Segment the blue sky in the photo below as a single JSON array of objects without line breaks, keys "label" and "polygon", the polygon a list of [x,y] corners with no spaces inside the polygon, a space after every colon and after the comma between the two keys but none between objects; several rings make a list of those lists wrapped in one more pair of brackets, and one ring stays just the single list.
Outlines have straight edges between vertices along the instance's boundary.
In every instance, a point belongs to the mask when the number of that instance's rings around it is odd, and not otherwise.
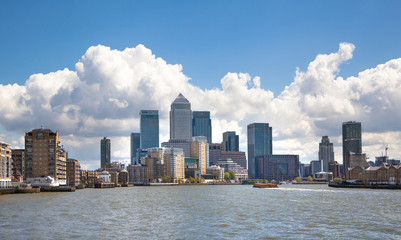
[{"label": "blue sky", "polygon": [[31,74],[52,72],[66,67],[73,70],[76,62],[84,53],[88,47],[100,44],[121,50],[143,44],[168,62],[182,64],[184,68],[183,72],[192,79],[193,83],[203,88],[217,87],[221,78],[228,72],[247,72],[254,76],[261,76],[262,88],[270,89],[277,94],[293,80],[296,66],[305,69],[307,65],[317,54],[335,51],[339,42],[350,42],[356,45],[353,61],[341,68],[342,76],[349,76],[401,55],[401,17],[399,13],[401,3],[396,1],[146,1],[6,1],[2,1],[0,11],[0,27],[2,32],[0,40],[0,83],[23,83]]},{"label": "blue sky", "polygon": [[[161,114],[161,141],[165,141],[168,135],[168,106],[181,91],[190,101],[194,110],[211,110],[213,120],[213,139],[220,140],[222,132],[236,130],[240,135],[240,149],[246,152],[246,124],[258,121],[271,123],[274,131],[274,153],[299,153],[303,163],[316,159],[318,143],[322,135],[328,135],[334,143],[337,160],[341,163],[341,122],[351,120],[362,121],[364,150],[373,157],[379,155],[382,148],[381,138],[390,143],[389,154],[401,160],[401,130],[398,125],[401,120],[401,100],[398,94],[401,88],[401,43],[401,2],[396,1],[84,1],[0,1],[0,103],[7,103],[0,110],[6,114],[0,115],[0,140],[22,147],[24,132],[41,125],[59,131],[71,156],[81,160],[88,169],[98,165],[99,138],[111,135],[114,160],[127,160],[129,153],[129,133],[138,131],[138,113],[140,109],[159,109]],[[166,62],[154,61],[149,51],[157,57]],[[94,91],[92,83],[97,83],[101,90]],[[177,68],[174,64],[182,64],[183,70]],[[296,67],[301,70],[296,77]],[[117,131],[107,126],[117,126]]]}]

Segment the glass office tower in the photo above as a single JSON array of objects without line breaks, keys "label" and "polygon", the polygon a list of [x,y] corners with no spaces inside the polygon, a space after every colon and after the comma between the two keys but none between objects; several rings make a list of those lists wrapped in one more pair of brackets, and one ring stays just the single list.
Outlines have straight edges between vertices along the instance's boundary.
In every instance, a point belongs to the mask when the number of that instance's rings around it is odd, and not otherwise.
[{"label": "glass office tower", "polygon": [[170,139],[192,139],[192,116],[191,105],[189,101],[180,93],[171,105],[170,118]]},{"label": "glass office tower", "polygon": [[157,110],[141,110],[140,113],[140,147],[141,149],[145,149],[155,147],[159,147],[159,115]]},{"label": "glass office tower", "polygon": [[248,144],[248,173],[249,179],[254,179],[259,177],[257,175],[258,169],[256,158],[261,155],[272,154],[272,129],[268,123],[252,123],[247,126]]},{"label": "glass office tower", "polygon": [[208,144],[212,143],[212,128],[210,116],[210,112],[208,111],[193,111],[192,126],[192,135],[195,136],[206,136]]}]

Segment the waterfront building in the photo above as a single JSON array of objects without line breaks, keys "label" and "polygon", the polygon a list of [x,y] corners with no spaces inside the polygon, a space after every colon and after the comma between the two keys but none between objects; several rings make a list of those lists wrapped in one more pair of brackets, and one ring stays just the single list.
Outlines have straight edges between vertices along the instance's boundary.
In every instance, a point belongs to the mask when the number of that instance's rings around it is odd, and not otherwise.
[{"label": "waterfront building", "polygon": [[257,156],[257,168],[258,172],[256,174],[257,178],[264,179],[279,181],[292,180],[299,176],[299,155],[281,154],[266,154],[268,155]]},{"label": "waterfront building", "polygon": [[28,178],[45,178],[49,176],[54,179],[55,184],[66,185],[66,168],[67,152],[62,148],[60,144],[58,131],[52,132],[54,131],[42,128],[33,130],[25,134],[25,178],[29,183]]},{"label": "waterfront building", "polygon": [[170,116],[170,139],[190,139],[192,136],[192,116],[191,105],[189,101],[180,93],[171,105]]},{"label": "waterfront building", "polygon": [[79,161],[75,159],[69,158],[68,157],[66,165],[67,175],[67,185],[72,186],[74,187],[79,185],[81,181],[81,169]]},{"label": "waterfront building", "polygon": [[127,186],[129,181],[129,178],[128,171],[124,169],[123,169],[119,172],[118,177],[118,183],[123,186]]},{"label": "waterfront building", "polygon": [[199,161],[200,174],[206,174],[206,169],[209,165],[209,145],[208,145],[206,137],[201,136],[199,137],[193,137],[190,150],[191,154],[190,157],[196,158],[200,160]]},{"label": "waterfront building", "polygon": [[185,157],[184,162],[185,160],[185,178],[187,178],[187,179],[191,177],[194,178],[196,178],[197,173],[199,173],[199,159],[195,158]]},{"label": "waterfront building", "polygon": [[321,143],[319,143],[319,149],[318,158],[322,165],[322,171],[324,172],[328,172],[329,161],[330,162],[334,161],[334,154],[333,147],[333,143],[330,143],[328,136],[323,136],[321,140]]},{"label": "waterfront building", "polygon": [[333,174],[333,178],[340,178],[342,177],[340,165],[337,161],[332,161],[328,163],[330,164],[329,165],[328,172],[331,172]]},{"label": "waterfront building", "polygon": [[212,143],[212,126],[211,122],[210,113],[209,111],[193,111],[192,126],[192,136],[206,136],[208,144]]},{"label": "waterfront building", "polygon": [[210,165],[206,170],[206,174],[212,176],[212,179],[219,180],[225,179],[224,178],[225,169],[221,167],[216,165]]},{"label": "waterfront building", "polygon": [[219,160],[227,159],[231,159],[234,162],[238,164],[243,168],[247,169],[247,163],[246,154],[245,152],[235,151],[237,152],[229,151],[224,151],[223,148],[224,144],[210,144],[209,147],[209,164],[212,165],[216,165]]},{"label": "waterfront building", "polygon": [[310,161],[310,175],[314,176],[317,173],[322,171],[322,162],[318,160],[314,160]]},{"label": "waterfront building", "polygon": [[139,148],[140,150],[140,133],[131,133],[130,138],[130,161],[131,165],[134,165],[139,164],[139,159],[137,159],[137,152]]},{"label": "waterfront building", "polygon": [[237,181],[240,180],[248,179],[248,170],[244,168],[229,158],[225,159],[222,159],[218,161],[216,165],[222,167],[220,168],[224,169],[224,172],[229,172],[231,171],[235,173],[235,177]]},{"label": "waterfront building", "polygon": [[223,133],[223,141],[224,151],[228,151],[237,152],[239,151],[239,135],[236,135],[235,131],[228,131]]},{"label": "waterfront building", "polygon": [[257,173],[258,171],[256,161],[257,157],[263,155],[272,154],[272,127],[270,127],[268,123],[252,123],[247,126],[248,146],[248,174],[250,179],[254,179],[257,178]]},{"label": "waterfront building", "polygon": [[85,186],[95,186],[93,185],[97,182],[98,176],[98,172],[93,170],[81,170],[81,180]]},{"label": "waterfront building", "polygon": [[5,143],[0,143],[0,188],[4,188],[9,187],[11,186],[12,174],[12,156],[11,149],[9,145]]},{"label": "waterfront building", "polygon": [[352,182],[356,184],[361,184],[370,185],[377,184],[384,185],[382,184],[395,185],[401,185],[401,165],[396,165],[384,164],[381,166],[370,166],[365,168],[360,166],[352,167],[348,169],[346,176],[346,180]]},{"label": "waterfront building", "polygon": [[347,157],[348,152],[352,152],[356,154],[362,154],[362,139],[361,122],[349,121],[347,122],[343,122],[342,124],[342,128],[343,160],[344,170],[343,174],[345,175],[345,171],[350,167],[349,160]]},{"label": "waterfront building", "polygon": [[109,138],[108,140],[105,136],[102,140],[101,138],[100,147],[101,165],[102,168],[105,164],[110,164],[111,162],[111,143]]},{"label": "waterfront building", "polygon": [[166,171],[166,175],[170,177],[173,182],[179,182],[185,178],[185,160],[184,156],[183,149],[173,148],[166,148],[164,151],[164,162]]},{"label": "waterfront building", "polygon": [[25,175],[25,149],[13,149],[11,150],[12,154],[13,167],[23,178]]},{"label": "waterfront building", "polygon": [[159,147],[159,115],[157,110],[141,110],[140,113],[140,148],[143,149],[155,147]]}]

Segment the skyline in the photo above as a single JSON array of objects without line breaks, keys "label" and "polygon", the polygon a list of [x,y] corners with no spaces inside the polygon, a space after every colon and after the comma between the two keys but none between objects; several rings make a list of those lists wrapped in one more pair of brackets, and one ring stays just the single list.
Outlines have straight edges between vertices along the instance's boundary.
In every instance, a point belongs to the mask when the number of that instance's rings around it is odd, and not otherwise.
[{"label": "skyline", "polygon": [[[0,58],[0,102],[5,103],[0,108],[0,140],[14,146],[22,147],[24,132],[44,126],[60,133],[61,141],[71,156],[81,161],[84,167],[99,165],[99,141],[104,135],[112,139],[112,160],[129,162],[129,142],[130,132],[139,132],[139,111],[145,109],[158,109],[160,114],[160,143],[169,140],[168,113],[170,104],[181,91],[190,102],[192,111],[211,111],[214,142],[222,142],[222,132],[235,130],[240,137],[240,151],[246,151],[246,125],[255,122],[264,122],[273,127],[273,153],[299,154],[302,162],[318,159],[318,148],[321,137],[327,135],[334,144],[335,160],[342,163],[341,122],[357,121],[362,123],[362,150],[372,158],[384,151],[382,140],[389,145],[389,156],[401,160],[400,99],[396,92],[401,92],[401,29],[394,28],[401,20],[396,11],[401,3],[386,1],[379,5],[371,1],[347,3],[347,9],[338,3],[268,3],[256,1],[254,5],[234,1],[232,5],[225,1],[218,2],[213,9],[205,9],[210,2],[191,4],[181,2],[176,4],[129,2],[116,5],[100,1],[99,5],[71,3],[48,3],[43,6],[35,6],[28,2],[22,6],[10,2],[2,3],[0,23],[8,37],[0,40],[2,54]],[[98,10],[85,16],[84,11],[91,7]],[[174,16],[162,8],[184,13]],[[336,9],[342,9],[342,18],[336,17]],[[145,10],[154,10],[147,19]],[[111,12],[103,19],[100,13]],[[136,14],[128,14],[129,10],[134,10]],[[49,15],[39,15],[46,10]],[[66,19],[57,16],[61,12]],[[27,26],[22,25],[33,19]]]}]

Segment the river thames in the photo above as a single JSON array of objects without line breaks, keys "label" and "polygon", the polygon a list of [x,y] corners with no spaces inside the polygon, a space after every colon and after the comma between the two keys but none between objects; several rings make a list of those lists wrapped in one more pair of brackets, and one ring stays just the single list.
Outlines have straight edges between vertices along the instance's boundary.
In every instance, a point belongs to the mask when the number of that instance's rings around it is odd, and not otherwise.
[{"label": "river thames", "polygon": [[15,194],[0,196],[0,239],[6,239],[401,239],[401,191],[393,190],[347,189],[334,189],[324,185],[288,185],[275,189],[255,189],[248,185],[229,185],[225,186],[183,186],[137,187],[106,189],[87,189],[63,193]]}]

